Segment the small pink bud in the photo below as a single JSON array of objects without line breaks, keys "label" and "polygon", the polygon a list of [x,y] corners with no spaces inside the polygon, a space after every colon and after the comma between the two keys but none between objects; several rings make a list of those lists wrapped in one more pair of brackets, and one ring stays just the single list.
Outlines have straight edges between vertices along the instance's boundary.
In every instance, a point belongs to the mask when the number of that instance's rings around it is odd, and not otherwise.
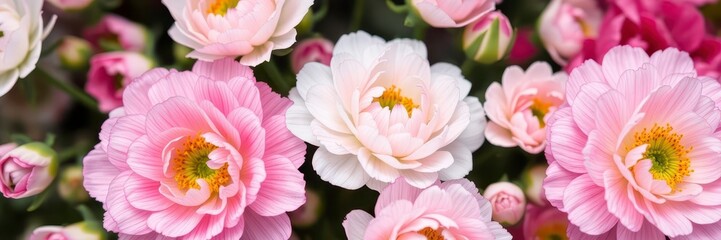
[{"label": "small pink bud", "polygon": [[543,181],[546,176],[546,170],[547,166],[543,165],[537,165],[525,171],[522,177],[522,180],[525,186],[524,191],[529,201],[540,206],[547,204],[547,202],[542,185]]},{"label": "small pink bud", "polygon": [[295,73],[298,73],[303,67],[306,63],[313,62],[317,62],[321,63],[325,65],[330,65],[334,44],[328,40],[323,38],[311,38],[313,39],[308,39],[301,42],[297,45],[291,55],[291,59],[292,67]]},{"label": "small pink bud", "polygon": [[48,146],[43,143],[37,142],[31,142],[7,151],[10,147],[14,147],[14,144],[7,144],[0,146],[0,172],[3,176],[0,176],[0,190],[6,198],[12,198],[16,199],[28,197],[35,195],[44,191],[56,176],[58,165],[58,161],[56,152]]},{"label": "small pink bud", "polygon": [[57,49],[57,53],[60,59],[62,65],[66,68],[73,70],[80,70],[86,68],[88,64],[89,59],[92,54],[92,48],[90,45],[90,43],[83,39],[71,36],[65,36]]},{"label": "small pink bud", "polygon": [[95,240],[105,239],[103,233],[99,230],[90,226],[87,222],[79,222],[65,227],[57,226],[42,226],[35,229],[32,234],[28,239],[31,240]]},{"label": "small pink bud", "polygon": [[519,222],[523,217],[526,207],[526,201],[522,190],[515,184],[508,182],[497,182],[488,186],[482,195],[490,201],[492,208],[492,219],[500,223],[505,226],[512,226]]},{"label": "small pink bud", "polygon": [[147,46],[148,40],[148,34],[146,29],[141,25],[116,15],[105,15],[99,23],[85,30],[84,36],[96,49],[106,51],[118,51],[122,50],[129,51],[140,52],[144,51]]},{"label": "small pink bud", "polygon": [[587,39],[594,38],[598,35],[599,27],[603,18],[603,13],[596,0],[552,0],[539,18],[538,29],[539,35],[551,57],[559,64],[564,65],[582,50],[583,42]]},{"label": "small pink bud", "polygon": [[485,15],[477,21],[467,26],[463,34],[463,47],[468,57],[480,63],[493,63],[503,58],[508,51],[514,34],[513,29],[507,17],[499,11],[495,11]]},{"label": "small pink bud", "polygon": [[88,200],[89,196],[87,192],[83,186],[83,181],[82,168],[79,166],[71,166],[63,169],[61,173],[60,180],[58,187],[58,191],[60,196],[65,200],[71,202],[82,202]]}]

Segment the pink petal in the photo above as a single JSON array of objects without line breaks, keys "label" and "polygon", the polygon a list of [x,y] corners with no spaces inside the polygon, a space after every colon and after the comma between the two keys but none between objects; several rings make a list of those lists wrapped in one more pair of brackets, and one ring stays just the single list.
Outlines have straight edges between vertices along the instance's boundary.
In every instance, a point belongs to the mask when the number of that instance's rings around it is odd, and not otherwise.
[{"label": "pink petal", "polygon": [[581,87],[580,91],[577,95],[575,100],[572,105],[573,118],[578,127],[586,134],[589,134],[592,130],[597,128],[596,124],[597,120],[596,115],[598,106],[599,98],[610,90],[610,87],[602,83],[590,83]]},{"label": "pink petal", "polygon": [[289,160],[281,156],[276,156],[265,157],[266,176],[265,180],[261,184],[261,188],[255,201],[249,206],[257,214],[263,216],[275,216],[289,211],[293,211],[305,203],[305,183],[303,176]]},{"label": "pink petal", "polygon": [[596,62],[592,60],[588,60],[581,65],[573,69],[569,76],[566,88],[566,98],[570,106],[571,105],[575,104],[575,99],[577,95],[581,92],[581,88],[587,84],[595,82],[598,82],[605,85],[609,85],[605,80],[601,66]]},{"label": "pink petal", "polygon": [[108,144],[107,153],[108,151],[108,160],[116,166],[127,166],[128,154],[131,144],[143,135],[145,134],[145,117],[141,115],[131,115],[117,118],[117,122],[113,126],[112,130],[108,137],[108,141],[112,142],[112,144]]},{"label": "pink petal", "polygon": [[291,227],[289,217],[285,214],[281,214],[277,216],[269,217],[264,217],[259,215],[252,211],[246,211],[243,216],[245,220],[245,229],[241,240],[270,239],[288,239],[291,234]]},{"label": "pink petal", "polygon": [[88,192],[90,196],[101,202],[105,202],[111,182],[116,176],[120,174],[120,170],[118,169],[107,160],[107,154],[100,149],[100,144],[97,144],[94,149],[89,152],[83,159],[83,175],[84,177],[83,186]]},{"label": "pink petal", "polygon": [[595,235],[590,235],[580,230],[578,226],[571,224],[570,223],[567,227],[567,233],[566,233],[569,239],[588,240],[613,240],[617,239],[616,232],[618,231],[614,228],[613,228],[606,232],[601,234]]},{"label": "pink petal", "polygon": [[266,131],[266,139],[265,137],[266,145],[265,154],[269,156],[276,155],[281,155],[290,159],[294,166],[297,168],[303,163],[305,159],[306,147],[305,143],[300,139],[294,136],[288,129],[285,124],[285,116],[281,115],[272,115],[272,117],[268,117],[263,123],[263,127]]},{"label": "pink petal", "polygon": [[228,120],[232,126],[238,129],[240,136],[240,141],[239,152],[246,158],[259,157],[263,156],[265,149],[265,132],[257,115],[245,108],[239,108],[232,111],[228,116]]},{"label": "pink petal", "polygon": [[472,170],[473,166],[473,157],[470,150],[459,140],[457,140],[452,143],[439,150],[440,151],[446,151],[451,153],[453,158],[453,163],[449,167],[442,169],[438,172],[440,180],[445,180],[460,179],[466,176]]},{"label": "pink petal", "polygon": [[381,191],[375,206],[375,213],[380,213],[380,211],[388,205],[395,201],[400,200],[407,200],[410,202],[414,202],[418,195],[421,193],[422,189],[417,188],[410,185],[405,181],[403,181],[399,180],[391,184],[386,187]]},{"label": "pink petal", "polygon": [[203,217],[203,215],[196,213],[194,208],[180,205],[174,205],[162,211],[153,213],[148,217],[147,223],[148,227],[163,235],[171,237],[179,237],[190,233],[200,222]]},{"label": "pink petal", "polygon": [[264,120],[273,116],[280,115],[285,115],[287,109],[294,103],[287,98],[281,97],[278,93],[274,92],[266,83],[262,82],[258,82],[255,84],[260,94],[261,106],[262,104]]},{"label": "pink petal", "polygon": [[[642,225],[639,230],[635,231],[630,230],[626,228],[622,225],[618,225],[616,230],[616,235],[618,239],[664,239],[663,233],[654,226],[654,225],[647,221],[642,221]],[[612,233],[613,231],[608,232]]]},{"label": "pink petal", "polygon": [[587,171],[583,163],[584,161],[582,150],[585,146],[588,139],[575,123],[572,118],[568,117],[560,118],[553,122],[552,127],[547,127],[549,141],[549,145],[553,145],[551,149],[547,152],[552,154],[554,159],[565,169],[577,173],[583,173]]},{"label": "pink petal", "polygon": [[372,216],[364,211],[360,210],[354,210],[346,215],[345,219],[342,224],[345,230],[346,236],[349,240],[362,240],[366,239],[364,236],[365,232],[368,227],[368,225],[373,218]]},{"label": "pink petal", "polygon": [[210,62],[200,61],[193,65],[192,72],[196,73],[201,76],[217,81],[221,81],[228,82],[232,79],[238,77],[243,77],[254,80],[253,71],[248,67],[239,63],[231,58],[226,58]]},{"label": "pink petal", "polygon": [[632,46],[624,45],[626,46],[617,47],[610,49],[605,55],[602,62],[602,67],[604,76],[609,85],[613,87],[617,86],[622,74],[627,70],[640,68],[645,63],[649,63],[650,59],[643,49],[631,47]]},{"label": "pink petal", "polygon": [[544,180],[543,184],[544,190],[546,197],[552,205],[556,207],[560,210],[565,212],[569,211],[565,207],[563,202],[565,189],[572,181],[580,175],[566,170],[562,167],[556,162],[551,162],[548,167],[546,171],[547,176]]},{"label": "pink petal", "polygon": [[498,125],[497,123],[493,122],[489,122],[485,130],[485,138],[492,144],[497,146],[506,147],[514,147],[518,145],[513,139],[513,135],[511,131]]},{"label": "pink petal", "polygon": [[[578,177],[570,182],[565,191],[563,201],[564,207],[568,212],[569,221],[573,224],[579,226],[580,230],[588,234],[597,235],[607,232],[617,224],[618,219],[607,210],[607,202],[604,198],[604,188],[595,185],[590,177],[586,174]],[[588,220],[593,218],[593,222]]]},{"label": "pink petal", "polygon": [[616,216],[624,227],[620,228],[627,228],[633,231],[638,231],[642,226],[644,220],[643,216],[635,209],[627,194],[627,190],[628,182],[624,177],[617,173],[610,170],[604,173],[605,198],[607,201],[607,207],[609,212]]},{"label": "pink petal", "polygon": [[157,211],[161,211],[169,207],[174,203],[163,196],[159,191],[160,184],[158,183],[142,177],[136,174],[131,174],[128,178],[125,184],[125,194],[128,201],[133,207],[143,210],[155,212]]},{"label": "pink petal", "polygon": [[117,225],[112,230],[127,234],[138,235],[142,235],[150,232],[151,230],[148,226],[149,217],[151,216],[151,212],[145,211],[132,207],[126,198],[124,191],[126,181],[128,180],[129,176],[133,174],[131,171],[125,171],[116,177],[110,184],[107,197],[104,206],[106,210],[104,223],[106,224],[106,228],[108,228],[109,221]]}]

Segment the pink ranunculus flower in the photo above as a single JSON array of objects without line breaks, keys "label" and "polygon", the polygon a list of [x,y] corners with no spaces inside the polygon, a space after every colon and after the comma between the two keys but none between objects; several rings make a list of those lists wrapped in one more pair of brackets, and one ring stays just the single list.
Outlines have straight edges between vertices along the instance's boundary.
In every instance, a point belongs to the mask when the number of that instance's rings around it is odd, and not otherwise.
[{"label": "pink ranunculus flower", "polygon": [[0,145],[0,192],[7,198],[12,198],[16,199],[29,197],[43,192],[50,184],[57,174],[58,161],[56,152],[51,148],[43,143],[37,142],[33,142],[18,146],[12,143]]},{"label": "pink ranunculus flower", "polygon": [[430,66],[426,56],[426,48],[422,42],[406,39],[399,39],[388,42],[361,31],[342,36],[336,45],[330,67],[319,63],[307,63],[297,76],[297,87],[291,90],[289,97],[295,103],[288,111],[287,123],[290,131],[303,140],[319,147],[313,158],[313,167],[322,179],[334,185],[349,189],[356,189],[366,185],[377,190],[401,177],[411,185],[421,188],[428,187],[439,179],[443,180],[458,179],[468,174],[472,167],[471,152],[479,148],[484,141],[483,132],[486,122],[482,107],[477,98],[468,96],[471,84],[462,75],[458,67],[445,63],[438,63]]},{"label": "pink ranunculus flower", "polygon": [[567,218],[567,214],[550,205],[540,206],[529,204],[526,211],[526,215],[524,219],[522,229],[525,240],[568,240],[567,231],[569,223]]},{"label": "pink ranunculus flower", "polygon": [[596,38],[603,18],[604,13],[600,7],[597,0],[552,0],[540,16],[538,27],[539,35],[551,57],[559,64],[565,65],[569,59],[577,55],[582,50],[584,39]]},{"label": "pink ranunculus flower", "polygon": [[305,202],[305,184],[302,174],[296,169],[304,162],[305,144],[289,132],[285,126],[285,111],[293,103],[273,92],[266,83],[256,82],[251,69],[231,59],[224,59],[213,62],[197,62],[191,71],[180,72],[158,68],[151,70],[135,80],[124,91],[123,106],[111,112],[100,133],[100,142],[84,159],[84,186],[91,196],[101,202],[105,210],[104,226],[107,230],[119,233],[121,238],[140,237],[152,238],[173,237],[186,239],[288,239],[291,233],[291,225],[286,212],[294,210]]},{"label": "pink ranunculus flower", "polygon": [[40,57],[43,39],[48,35],[54,24],[57,17],[53,16],[47,26],[43,26],[43,19],[41,15],[44,0],[3,0],[0,4],[0,47],[0,97],[6,94],[14,86],[18,79],[27,77],[34,69]]},{"label": "pink ranunculus flower", "polygon": [[313,38],[302,41],[296,46],[291,54],[291,63],[293,71],[297,73],[301,70],[306,63],[313,62],[317,62],[321,63],[325,65],[330,65],[333,49],[334,44],[328,40],[324,38]]},{"label": "pink ranunculus flower", "polygon": [[564,72],[553,73],[550,64],[543,62],[535,62],[525,71],[517,66],[510,66],[504,71],[501,84],[493,82],[486,91],[486,100],[484,107],[490,120],[485,132],[486,139],[492,144],[504,147],[512,147],[519,146],[525,151],[534,154],[542,152],[545,146],[546,132],[545,126],[549,116],[564,102],[564,89],[567,76]]},{"label": "pink ranunculus flower", "polygon": [[523,217],[526,209],[526,201],[524,193],[518,185],[508,182],[497,182],[488,186],[484,191],[483,195],[490,203],[493,210],[492,219],[506,226],[516,225]]},{"label": "pink ranunculus flower", "polygon": [[228,57],[235,57],[242,56],[240,62],[245,65],[255,66],[270,59],[272,50],[289,48],[295,41],[296,33],[295,26],[299,24],[313,3],[313,0],[198,0],[163,0],[176,22],[173,27],[169,30],[169,34],[176,42],[194,49],[187,57],[207,61]]},{"label": "pink ranunculus flower", "polygon": [[87,222],[79,222],[64,227],[60,226],[42,226],[37,228],[33,230],[32,234],[28,238],[28,240],[101,240],[105,239],[104,233],[93,227]]},{"label": "pink ranunculus flower", "polygon": [[495,9],[496,1],[494,0],[469,0],[449,1],[427,0],[409,0],[408,2],[414,12],[420,16],[425,22],[434,27],[443,28],[454,28],[463,27],[477,20],[483,15],[492,11]]},{"label": "pink ranunculus flower", "polygon": [[153,61],[139,53],[133,52],[108,52],[94,55],[90,61],[90,67],[87,78],[88,80],[85,87],[86,92],[97,99],[99,104],[99,109],[103,112],[109,112],[118,107],[122,106],[122,101],[123,91],[133,80],[152,68],[154,65]]},{"label": "pink ranunculus flower", "polygon": [[83,36],[97,49],[101,49],[107,51],[118,51],[122,50],[127,51],[141,52],[146,49],[149,41],[148,36],[147,29],[143,26],[117,15],[109,14],[103,17],[100,22],[84,31]]},{"label": "pink ranunculus flower", "polygon": [[478,190],[474,184],[466,179],[459,179],[435,184],[425,189],[420,189],[410,185],[403,181],[398,181],[388,186],[381,192],[375,207],[375,218],[363,210],[353,210],[346,217],[343,225],[348,240],[422,239],[484,239],[511,240],[511,235],[500,224],[491,220],[492,208],[490,203],[478,193]]},{"label": "pink ranunculus flower", "polygon": [[567,213],[571,226],[568,232],[571,239],[592,235],[599,238],[638,239],[663,239],[664,235],[677,239],[718,239],[721,235],[721,200],[718,196],[721,192],[721,137],[717,131],[721,117],[721,85],[711,78],[697,77],[692,60],[687,53],[671,48],[656,52],[650,57],[640,48],[621,46],[610,50],[604,57],[601,65],[594,61],[587,61],[571,73],[566,90],[567,104],[557,110],[549,119],[546,154],[549,164],[544,185],[546,196],[552,205]]}]

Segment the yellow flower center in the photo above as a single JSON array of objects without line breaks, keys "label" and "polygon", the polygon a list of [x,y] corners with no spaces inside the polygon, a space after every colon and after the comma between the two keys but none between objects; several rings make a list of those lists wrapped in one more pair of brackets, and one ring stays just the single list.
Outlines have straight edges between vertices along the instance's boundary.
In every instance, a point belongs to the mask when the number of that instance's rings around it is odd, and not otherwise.
[{"label": "yellow flower center", "polygon": [[690,173],[694,171],[690,169],[690,159],[686,156],[694,147],[687,148],[680,143],[683,136],[673,132],[673,127],[668,124],[661,126],[655,123],[651,129],[644,128],[640,131],[634,134],[634,142],[632,147],[627,147],[627,151],[644,144],[648,144],[646,151],[643,154],[643,158],[652,160],[652,166],[649,171],[655,180],[664,180],[673,191],[676,191],[676,185],[682,182],[685,177],[690,175]]},{"label": "yellow flower center", "polygon": [[218,15],[223,16],[227,13],[228,9],[236,7],[240,0],[216,0],[210,4],[208,9],[207,12],[209,14],[214,14]]},{"label": "yellow flower center", "polygon": [[544,119],[545,115],[549,112],[549,110],[552,105],[552,103],[543,101],[538,99],[533,99],[533,103],[530,107],[530,109],[532,113],[538,120],[541,128],[545,127],[545,123]]},{"label": "yellow flower center", "polygon": [[439,229],[433,229],[429,227],[427,227],[419,231],[418,232],[418,233],[424,235],[427,239],[428,240],[443,240],[445,239],[442,234],[442,231]]},{"label": "yellow flower center", "polygon": [[207,182],[212,192],[217,193],[220,186],[226,186],[231,180],[228,171],[228,165],[226,162],[220,169],[212,169],[206,164],[209,159],[208,155],[217,147],[205,141],[204,137],[198,136],[189,138],[184,142],[182,148],[176,150],[176,155],[172,160],[173,168],[176,172],[174,177],[180,189],[185,190],[192,188],[199,189],[200,187],[196,180],[202,178]]},{"label": "yellow flower center", "polygon": [[410,118],[413,109],[418,107],[419,105],[415,104],[411,98],[405,97],[401,95],[401,90],[394,85],[390,86],[392,87],[386,89],[380,97],[374,98],[374,102],[378,102],[381,107],[387,107],[392,110],[395,106],[399,104],[403,106],[406,110]]},{"label": "yellow flower center", "polygon": [[551,224],[544,224],[544,226],[540,228],[536,231],[536,239],[543,240],[568,240],[566,235],[566,231],[567,225],[562,223],[555,223]]}]

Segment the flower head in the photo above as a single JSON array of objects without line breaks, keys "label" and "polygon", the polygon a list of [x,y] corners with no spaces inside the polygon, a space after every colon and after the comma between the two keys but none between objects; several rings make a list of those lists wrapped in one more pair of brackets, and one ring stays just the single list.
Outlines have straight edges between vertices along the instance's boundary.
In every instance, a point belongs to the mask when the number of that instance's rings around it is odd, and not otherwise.
[{"label": "flower head", "polygon": [[600,25],[603,18],[603,12],[596,0],[552,0],[543,12],[539,20],[538,30],[545,47],[553,59],[560,64],[565,65],[569,59],[577,55],[581,50],[586,39],[597,37]]},{"label": "flower head", "polygon": [[493,209],[492,219],[506,226],[514,225],[519,222],[523,218],[526,208],[526,200],[523,191],[515,184],[508,182],[496,182],[487,187],[483,194],[484,198],[488,199]]},{"label": "flower head", "polygon": [[295,41],[296,33],[295,26],[299,24],[314,0],[204,0],[197,1],[182,0],[163,0],[176,22],[169,32],[170,36],[177,42],[194,49],[187,57],[208,61],[227,57],[235,57],[242,56],[240,62],[245,65],[254,66],[269,60],[272,50],[289,48]]},{"label": "flower head", "polygon": [[92,227],[90,223],[86,222],[79,222],[64,227],[58,226],[42,226],[34,229],[31,235],[27,240],[75,240],[79,239],[86,240],[100,240],[105,239],[104,233],[100,229],[96,229]]},{"label": "flower head", "polygon": [[0,3],[0,37],[0,73],[0,97],[6,94],[15,84],[19,78],[24,78],[34,69],[37,62],[39,60],[42,47],[42,40],[48,35],[54,24],[56,16],[52,17],[48,25],[44,27],[41,13],[44,0],[7,0]]},{"label": "flower head", "polygon": [[312,62],[305,65],[298,75],[297,88],[291,90],[289,97],[295,103],[288,111],[288,127],[295,135],[308,142],[319,147],[313,158],[313,167],[322,179],[335,185],[350,189],[356,189],[368,184],[370,188],[378,189],[400,177],[415,187],[427,187],[438,179],[445,180],[463,178],[472,168],[471,151],[478,149],[484,140],[482,133],[485,123],[483,109],[477,98],[468,96],[471,83],[464,79],[457,67],[442,62],[429,67],[424,44],[415,40],[401,39],[386,42],[363,31],[342,36],[335,47],[330,66]]},{"label": "flower head", "polygon": [[409,185],[404,181],[398,181],[388,186],[381,192],[375,207],[375,217],[361,210],[354,210],[347,215],[343,224],[348,240],[416,239],[490,239],[505,240],[511,239],[511,235],[498,223],[491,220],[492,205],[479,194],[477,189],[473,183],[465,179],[459,179],[435,184],[426,189],[420,189]]},{"label": "flower head", "polygon": [[721,140],[717,131],[721,117],[721,86],[713,79],[697,76],[693,63],[688,54],[674,49],[659,50],[649,57],[641,48],[621,46],[611,49],[605,56],[601,65],[589,60],[571,72],[566,89],[567,104],[558,109],[549,119],[546,154],[550,165],[544,185],[546,196],[552,205],[567,213],[570,222],[569,235],[572,239],[588,235],[617,237],[621,239],[657,239],[663,236],[697,239],[710,234],[719,234],[721,215],[721,199],[715,197],[721,184],[721,162],[717,160],[721,152]]},{"label": "flower head", "polygon": [[0,145],[0,186],[0,192],[7,198],[23,198],[35,195],[40,193],[46,189],[57,175],[58,161],[56,152],[51,148],[43,143],[37,142],[33,142],[18,146],[12,143]]},{"label": "flower head", "polygon": [[535,62],[525,71],[517,66],[510,66],[504,71],[501,84],[493,82],[486,91],[486,100],[484,107],[491,121],[485,131],[485,135],[489,142],[497,146],[508,147],[520,146],[525,151],[535,154],[542,152],[545,146],[546,131],[545,127],[549,117],[564,101],[564,89],[567,76],[563,73],[553,73],[550,65],[544,62]]},{"label": "flower head", "polygon": [[409,0],[408,2],[414,10],[425,22],[434,27],[445,28],[452,28],[463,27],[478,19],[485,14],[495,9],[496,2],[493,0],[476,0],[450,1],[424,0]]},{"label": "flower head", "polygon": [[123,93],[123,107],[112,111],[102,127],[99,144],[84,158],[84,185],[92,197],[103,203],[105,211],[104,227],[123,236],[168,237],[180,237],[190,239],[204,239],[217,238],[238,239],[242,236],[254,239],[286,239],[290,236],[291,226],[286,212],[294,210],[305,202],[303,175],[296,169],[302,164],[306,146],[285,128],[285,112],[292,102],[273,93],[266,83],[255,82],[251,69],[228,58],[214,62],[197,62],[192,71],[180,72],[158,68],[151,70],[132,82]]},{"label": "flower head", "polygon": [[152,68],[154,64],[152,60],[136,52],[108,52],[94,55],[91,60],[85,89],[89,94],[97,99],[99,103],[99,107],[102,112],[109,112],[118,107],[122,106],[122,101],[123,91],[133,80]]},{"label": "flower head", "polygon": [[97,24],[89,28],[84,31],[84,37],[97,49],[101,49],[107,51],[128,51],[141,52],[146,49],[148,42],[147,29],[143,26],[137,23],[131,21],[120,16],[110,14],[104,16]]},{"label": "flower head", "polygon": [[330,65],[333,49],[333,43],[326,39],[322,38],[314,38],[305,40],[299,43],[291,54],[291,62],[293,71],[297,73],[301,70],[306,63],[311,62],[318,62],[326,65]]}]

